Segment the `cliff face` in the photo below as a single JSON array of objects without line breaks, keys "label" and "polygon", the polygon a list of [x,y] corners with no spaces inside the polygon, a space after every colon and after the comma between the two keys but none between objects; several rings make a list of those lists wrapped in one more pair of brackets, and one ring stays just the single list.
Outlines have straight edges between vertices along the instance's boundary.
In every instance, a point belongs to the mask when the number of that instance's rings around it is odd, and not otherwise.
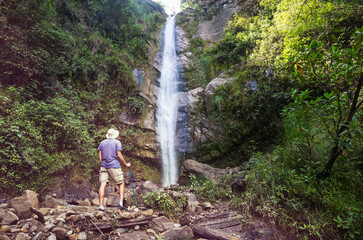
[{"label": "cliff face", "polygon": [[203,46],[212,46],[223,37],[223,30],[234,14],[246,6],[246,1],[228,0],[212,0],[199,2],[195,9],[189,7],[185,9],[177,15],[177,38],[181,63],[183,68],[182,75],[188,86],[189,91],[180,94],[180,106],[185,106],[189,115],[187,131],[180,133],[179,139],[190,139],[187,147],[180,151],[184,153],[193,153],[199,144],[207,141],[208,139],[215,138],[218,133],[219,127],[214,125],[205,115],[205,111],[208,111],[208,105],[211,105],[210,101],[215,89],[219,86],[224,85],[233,80],[227,73],[221,73],[216,79],[209,79],[202,70],[203,66],[199,63],[201,60],[198,55],[203,51]]}]

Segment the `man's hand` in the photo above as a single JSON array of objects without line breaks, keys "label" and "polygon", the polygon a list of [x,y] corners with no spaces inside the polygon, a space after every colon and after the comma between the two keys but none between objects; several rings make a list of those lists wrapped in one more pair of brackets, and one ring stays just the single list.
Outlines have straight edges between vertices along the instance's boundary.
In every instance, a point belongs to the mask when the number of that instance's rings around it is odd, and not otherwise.
[{"label": "man's hand", "polygon": [[126,167],[129,168],[131,167],[131,163],[126,163]]}]

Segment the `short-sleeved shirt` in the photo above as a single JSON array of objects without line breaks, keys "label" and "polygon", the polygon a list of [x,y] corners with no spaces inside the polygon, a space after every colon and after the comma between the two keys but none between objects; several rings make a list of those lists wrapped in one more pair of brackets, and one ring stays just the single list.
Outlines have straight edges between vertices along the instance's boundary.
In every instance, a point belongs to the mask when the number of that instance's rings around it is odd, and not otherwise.
[{"label": "short-sleeved shirt", "polygon": [[116,139],[110,138],[107,139],[102,141],[98,147],[98,151],[101,151],[102,155],[102,160],[101,167],[108,168],[121,168],[119,161],[117,157],[117,151],[121,151],[122,150],[122,146],[120,141]]}]

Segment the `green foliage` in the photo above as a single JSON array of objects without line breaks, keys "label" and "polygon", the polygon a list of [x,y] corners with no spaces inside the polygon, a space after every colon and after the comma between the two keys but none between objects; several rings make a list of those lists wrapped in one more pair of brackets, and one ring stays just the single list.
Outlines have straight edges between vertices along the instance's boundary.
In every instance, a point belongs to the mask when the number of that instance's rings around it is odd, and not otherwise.
[{"label": "green foliage", "polygon": [[0,72],[1,86],[0,123],[1,127],[0,134],[1,147],[0,159],[2,166],[1,175],[1,184],[5,186],[4,191],[15,194],[26,188],[41,190],[54,176],[72,168],[86,175],[91,173],[97,165],[97,158],[93,150],[99,141],[104,138],[105,128],[118,125],[120,112],[125,112],[135,117],[141,116],[145,108],[145,100],[138,96],[139,88],[132,75],[132,69],[148,63],[147,46],[152,39],[151,34],[159,29],[164,20],[160,6],[151,2],[141,2],[132,0],[122,1],[66,1],[62,0],[42,1],[24,0],[26,1],[1,1],[0,6],[0,50],[0,68],[4,70]]},{"label": "green foliage", "polygon": [[180,217],[182,212],[185,210],[187,204],[187,200],[185,196],[184,195],[180,195],[170,196],[168,193],[164,192],[160,193],[156,192],[151,192],[153,193],[149,193],[145,196],[143,196],[144,204],[148,207],[159,210],[163,212],[170,217],[175,218]]},{"label": "green foliage", "polygon": [[193,192],[195,193],[197,198],[200,199],[214,203],[218,200],[228,200],[232,197],[232,193],[231,189],[227,184],[226,178],[225,176],[224,180],[217,184],[214,184],[211,180],[207,179],[197,179],[196,175],[191,174],[190,173],[189,178],[191,182],[191,187],[193,188]]}]

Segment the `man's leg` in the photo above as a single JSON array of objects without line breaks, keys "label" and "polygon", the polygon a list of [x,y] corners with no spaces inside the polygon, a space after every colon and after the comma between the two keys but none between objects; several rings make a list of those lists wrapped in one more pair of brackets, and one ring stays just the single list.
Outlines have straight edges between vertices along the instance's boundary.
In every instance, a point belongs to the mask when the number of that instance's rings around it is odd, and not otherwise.
[{"label": "man's leg", "polygon": [[102,210],[103,208],[103,206],[105,190],[107,183],[108,182],[102,182],[100,183],[99,192],[99,206]]},{"label": "man's leg", "polygon": [[125,189],[125,183],[122,183],[118,185],[119,191],[120,201],[120,205],[123,206],[124,193]]}]

